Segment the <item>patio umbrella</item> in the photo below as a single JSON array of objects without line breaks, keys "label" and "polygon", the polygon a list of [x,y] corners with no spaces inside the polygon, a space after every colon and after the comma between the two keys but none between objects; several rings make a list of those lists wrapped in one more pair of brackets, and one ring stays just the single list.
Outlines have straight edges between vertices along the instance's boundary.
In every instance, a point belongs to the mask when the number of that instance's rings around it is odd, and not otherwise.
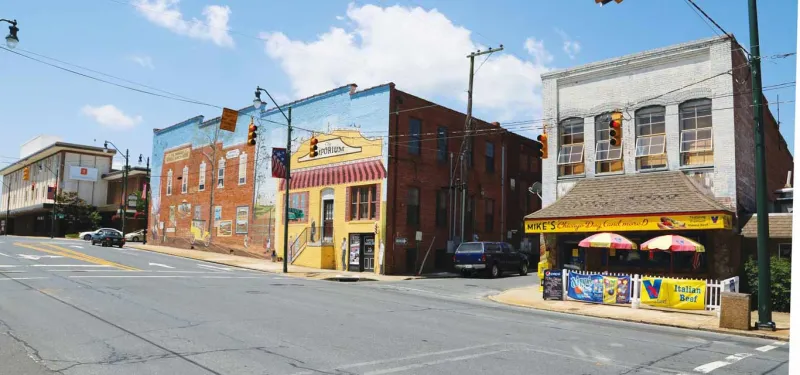
[{"label": "patio umbrella", "polygon": [[627,238],[618,234],[605,232],[592,235],[586,238],[579,243],[579,247],[607,248],[633,250],[637,249],[637,245]]},{"label": "patio umbrella", "polygon": [[663,235],[644,242],[641,246],[641,250],[660,250],[678,252],[705,252],[704,246],[694,241],[679,235]]}]

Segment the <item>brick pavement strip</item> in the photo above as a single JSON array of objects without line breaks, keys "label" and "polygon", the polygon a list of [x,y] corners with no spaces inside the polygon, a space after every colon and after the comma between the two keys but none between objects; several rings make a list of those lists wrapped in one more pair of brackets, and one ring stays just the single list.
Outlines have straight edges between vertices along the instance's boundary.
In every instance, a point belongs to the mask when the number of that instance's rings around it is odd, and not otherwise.
[{"label": "brick pavement strip", "polygon": [[[579,315],[650,324],[708,331],[722,333],[787,341],[789,340],[789,314],[774,312],[773,318],[778,328],[775,332],[765,331],[744,331],[720,328],[718,318],[714,312],[706,311],[692,311],[664,310],[642,306],[638,309],[634,309],[628,306],[617,306],[593,304],[576,301],[542,300],[542,293],[537,286],[511,289],[487,298],[499,303],[535,309]],[[754,312],[753,319],[758,316]]]}]

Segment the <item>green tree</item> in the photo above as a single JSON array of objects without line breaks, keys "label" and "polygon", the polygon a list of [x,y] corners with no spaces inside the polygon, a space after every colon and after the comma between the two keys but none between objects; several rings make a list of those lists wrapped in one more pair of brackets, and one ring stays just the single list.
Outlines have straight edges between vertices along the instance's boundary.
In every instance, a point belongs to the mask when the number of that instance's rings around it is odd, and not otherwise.
[{"label": "green tree", "polygon": [[[791,279],[791,261],[773,256],[770,260],[770,285],[772,305],[773,310],[780,312],[790,312]],[[747,280],[747,284],[751,292],[753,304],[757,305],[758,297],[758,264],[754,259],[750,258],[745,264],[745,275]]]},{"label": "green tree", "polygon": [[89,204],[78,196],[77,192],[60,192],[55,198],[56,204],[56,211],[57,215],[62,216],[68,226],[68,232],[82,231],[88,229],[94,229],[98,226],[101,219],[100,215],[95,207]]}]

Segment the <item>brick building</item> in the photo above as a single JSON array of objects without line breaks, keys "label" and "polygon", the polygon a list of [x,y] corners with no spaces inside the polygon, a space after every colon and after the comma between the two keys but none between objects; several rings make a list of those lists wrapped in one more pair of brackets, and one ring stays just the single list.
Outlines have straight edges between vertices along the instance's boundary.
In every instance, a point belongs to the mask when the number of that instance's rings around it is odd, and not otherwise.
[{"label": "brick building", "polygon": [[[743,50],[732,36],[721,36],[644,52],[543,74],[543,106],[552,157],[543,162],[543,210],[528,216],[529,233],[543,233],[542,254],[547,253],[552,264],[560,266],[576,263],[585,268],[615,268],[624,271],[677,273],[695,277],[705,276],[722,278],[737,274],[744,260],[738,229],[744,224],[743,218],[755,211],[754,131],[749,67]],[[597,231],[621,232],[640,242],[665,233],[658,221],[666,217],[687,225],[681,234],[699,241],[708,248],[697,263],[685,262],[677,270],[668,254],[656,254],[656,259],[628,261],[625,254],[595,256],[592,249],[578,249],[577,241]],[[769,192],[781,189],[788,171],[793,169],[793,158],[768,107],[764,105]],[[572,190],[582,191],[596,179],[609,179],[603,190],[597,190],[592,200],[581,207],[569,203]],[[643,179],[678,185],[690,180],[695,188],[669,195],[667,187],[636,188]],[[609,121],[614,112],[622,114],[622,145],[612,146]],[[680,203],[687,200],[698,200],[695,191],[713,199],[714,203],[692,208]],[[563,229],[549,229],[536,224],[554,222]],[[618,223],[610,226],[592,226],[585,223]],[[622,206],[615,204],[618,200],[630,202]]]},{"label": "brick building", "polygon": [[[288,261],[296,265],[380,273],[410,273],[419,269],[428,247],[432,248],[424,270],[449,269],[448,240],[457,243],[461,225],[451,218],[460,214],[460,205],[453,204],[455,190],[451,190],[451,160],[458,156],[466,116],[398,90],[391,83],[361,90],[354,83],[283,105],[292,108],[293,142],[290,152],[292,178],[289,185],[289,206],[292,216],[288,224]],[[154,132],[153,197],[151,207],[151,242],[262,256],[274,252],[283,258],[285,180],[271,177],[273,150],[285,147],[286,129],[284,116],[275,108],[256,109],[251,106],[240,109],[235,131],[219,130],[220,118],[204,121],[202,115]],[[468,172],[466,236],[490,240],[505,240],[523,248],[531,248],[533,241],[523,239],[521,217],[539,207],[526,188],[540,179],[539,161],[532,156],[533,141],[501,129],[500,125],[474,120],[479,134],[474,137],[473,165]],[[219,163],[225,163],[225,187],[215,191],[212,206],[210,186],[218,175]],[[249,123],[259,126],[257,146],[244,146]],[[319,143],[320,155],[312,159],[308,154],[311,131]],[[218,154],[209,159],[212,144],[217,144]],[[200,191],[201,175],[210,185]],[[422,241],[416,241],[416,231],[422,232]],[[184,192],[182,183],[189,180]]]}]

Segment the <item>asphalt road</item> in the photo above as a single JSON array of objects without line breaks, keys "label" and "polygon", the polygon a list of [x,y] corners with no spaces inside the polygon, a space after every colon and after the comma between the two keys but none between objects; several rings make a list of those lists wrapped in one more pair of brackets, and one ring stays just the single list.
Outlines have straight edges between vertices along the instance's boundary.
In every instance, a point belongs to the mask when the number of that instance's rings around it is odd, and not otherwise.
[{"label": "asphalt road", "polygon": [[496,280],[476,279],[419,280],[389,283],[364,282],[346,283],[302,279],[254,272],[138,250],[94,247],[81,241],[0,237],[0,374],[308,374],[683,374],[788,374],[788,345],[776,345],[771,341],[533,311],[500,305],[479,298],[488,293],[535,282],[535,276],[510,276]]}]

